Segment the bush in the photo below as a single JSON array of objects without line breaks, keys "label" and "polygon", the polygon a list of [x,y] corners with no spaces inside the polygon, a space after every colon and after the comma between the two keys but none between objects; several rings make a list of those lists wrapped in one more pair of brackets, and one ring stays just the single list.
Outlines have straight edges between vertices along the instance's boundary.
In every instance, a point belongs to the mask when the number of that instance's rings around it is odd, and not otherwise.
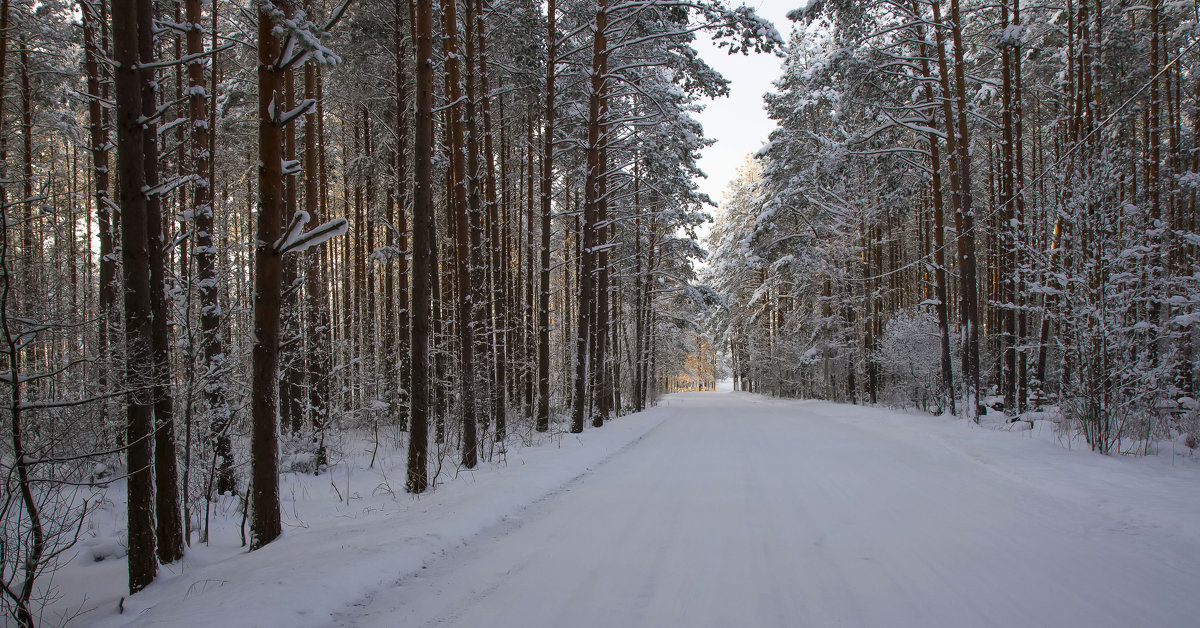
[{"label": "bush", "polygon": [[[887,322],[885,330],[877,346],[875,358],[883,368],[884,378],[882,385],[884,397],[889,402],[940,412],[948,405],[944,398],[940,364],[940,334],[936,317],[932,312],[905,308]],[[956,350],[952,336],[952,356]]]}]

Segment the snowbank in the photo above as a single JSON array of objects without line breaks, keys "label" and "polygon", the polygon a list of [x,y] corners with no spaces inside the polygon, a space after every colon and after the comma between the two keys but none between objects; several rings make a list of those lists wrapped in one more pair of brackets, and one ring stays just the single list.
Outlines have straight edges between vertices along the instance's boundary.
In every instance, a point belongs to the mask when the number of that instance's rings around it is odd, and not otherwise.
[{"label": "snowbank", "polygon": [[56,576],[54,584],[63,598],[47,611],[47,620],[76,615],[75,626],[287,626],[294,628],[329,625],[333,615],[373,592],[422,569],[432,559],[520,516],[523,510],[557,492],[647,434],[675,411],[664,405],[580,434],[556,434],[537,446],[510,449],[506,457],[457,474],[449,458],[437,488],[416,498],[403,492],[405,458],[401,447],[380,454],[373,469],[368,469],[370,447],[319,476],[284,474],[281,491],[285,532],[280,539],[251,554],[240,547],[240,514],[231,500],[216,517],[211,547],[194,543],[182,563],[161,567],[158,580],[145,590],[123,601],[124,612],[117,613],[126,589],[126,565],[114,548],[124,529],[124,484],[111,485],[108,500],[92,519],[87,536],[72,560]]}]

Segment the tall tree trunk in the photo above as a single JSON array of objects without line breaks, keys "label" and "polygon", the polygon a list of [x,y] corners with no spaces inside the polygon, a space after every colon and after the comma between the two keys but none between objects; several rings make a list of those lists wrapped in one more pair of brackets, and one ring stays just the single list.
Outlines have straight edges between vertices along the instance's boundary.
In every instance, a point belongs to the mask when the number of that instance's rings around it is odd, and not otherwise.
[{"label": "tall tree trunk", "polygon": [[522,313],[522,350],[524,366],[519,387],[525,408],[533,408],[536,385],[534,378],[536,374],[533,368],[534,343],[537,336],[536,326],[537,314],[536,310],[534,259],[536,255],[534,242],[535,180],[536,145],[534,116],[527,116],[525,120],[527,136],[526,149],[525,208],[525,244],[522,248],[525,260],[525,280],[520,287],[524,297]]},{"label": "tall tree trunk", "polygon": [[570,431],[574,433],[582,432],[585,411],[589,404],[588,392],[590,375],[589,370],[592,329],[592,313],[595,303],[594,275],[595,267],[595,239],[597,204],[600,200],[600,177],[602,170],[601,156],[603,95],[605,79],[603,75],[604,59],[607,53],[606,31],[608,14],[606,0],[597,0],[589,97],[584,210],[579,275],[578,280],[579,288],[574,398]]},{"label": "tall tree trunk", "polygon": [[[318,248],[304,253],[307,335],[306,339],[307,353],[308,411],[316,449],[318,467],[327,462],[322,433],[329,420],[330,379],[333,370],[331,320],[328,277],[324,249]],[[304,206],[312,222],[317,223],[325,216],[325,204],[321,202],[324,172],[321,160],[324,150],[320,77],[316,62],[308,61],[304,68],[304,98],[316,104],[304,115],[304,148],[303,161],[304,183]],[[311,16],[313,7],[310,0],[306,8]]]},{"label": "tall tree trunk", "polygon": [[[363,107],[363,153],[366,166],[362,183],[364,204],[363,209],[363,229],[364,241],[357,243],[356,248],[363,271],[362,298],[360,316],[364,324],[360,325],[362,335],[361,350],[365,352],[362,375],[363,407],[372,400],[380,398],[378,373],[380,360],[379,315],[376,305],[377,290],[376,277],[377,272],[375,235],[378,209],[375,197],[376,170],[375,139],[373,135],[371,109]],[[378,421],[377,412],[372,411],[372,421]]]},{"label": "tall tree trunk", "polygon": [[640,389],[641,409],[654,403],[653,390],[651,386],[654,375],[654,336],[653,332],[654,316],[654,277],[657,269],[658,239],[658,219],[652,216],[648,221],[649,229],[647,244],[645,273],[642,283],[642,321],[639,326],[642,330],[641,350],[638,358],[641,363],[641,376],[638,383]]},{"label": "tall tree trunk", "polygon": [[[935,132],[931,131],[928,135],[931,169],[931,195],[932,199],[934,274],[935,283],[934,296],[937,303],[935,307],[939,330],[940,360],[942,383],[951,414],[956,414],[952,363],[949,334],[947,275],[945,265],[945,247],[944,202],[942,186],[939,141]],[[925,100],[929,108],[930,129],[936,129],[936,102],[932,83],[933,79],[929,64],[929,53],[923,26],[917,26],[918,38],[921,42],[919,54],[921,62]],[[914,15],[920,16],[918,1],[913,0]],[[946,126],[950,126],[950,120],[946,119]]]},{"label": "tall tree trunk", "polygon": [[[633,209],[634,220],[633,235],[635,268],[634,269],[634,324],[634,344],[631,356],[633,364],[632,389],[632,403],[633,411],[638,412],[644,410],[644,398],[642,393],[643,365],[642,358],[644,346],[643,341],[643,318],[642,311],[645,304],[643,266],[644,262],[640,189],[640,153],[635,153],[633,168]],[[735,342],[731,339],[730,344],[733,366],[734,388],[737,389],[737,382],[739,374],[739,357],[735,348]]]},{"label": "tall tree trunk", "polygon": [[[1028,350],[1025,346],[1029,334],[1026,302],[1026,288],[1024,282],[1024,257],[1022,253],[1026,238],[1024,155],[1023,135],[1024,131],[1023,112],[1022,57],[1022,44],[1019,38],[1013,45],[1013,76],[1014,86],[1013,103],[1015,158],[1014,204],[1015,221],[1013,225],[1014,237],[1012,251],[1013,286],[1014,300],[1018,318],[1016,327],[1017,363],[1016,371],[1017,385],[1017,413],[1026,412],[1028,397]],[[1021,24],[1020,0],[1013,0],[1013,22],[1018,28]]]},{"label": "tall tree trunk", "polygon": [[[979,363],[978,293],[976,276],[974,218],[972,204],[969,146],[965,91],[965,63],[959,16],[958,0],[951,0],[950,30],[954,47],[954,92],[949,86],[950,70],[946,61],[941,29],[940,0],[934,0],[932,4],[938,39],[939,56],[947,123],[947,142],[950,149],[950,158],[956,162],[951,174],[956,209],[957,254],[959,269],[963,376],[965,381],[964,397],[965,411],[972,420],[978,420],[979,395],[980,391]],[[956,108],[956,116],[950,112]],[[957,125],[956,133],[951,131]]]},{"label": "tall tree trunk", "polygon": [[951,0],[952,35],[955,61],[954,66],[959,152],[959,200],[958,209],[962,217],[962,227],[958,234],[959,273],[961,286],[960,297],[963,302],[963,363],[963,375],[967,385],[966,398],[968,416],[977,422],[980,402],[979,340],[977,279],[975,249],[975,228],[972,198],[970,147],[965,81],[966,65],[964,59],[965,52],[962,34],[959,0]]},{"label": "tall tree trunk", "polygon": [[215,490],[219,494],[236,490],[231,442],[229,432],[230,416],[225,387],[226,370],[225,353],[221,336],[221,309],[218,297],[214,213],[212,202],[210,154],[210,129],[208,123],[208,95],[205,73],[206,61],[200,56],[204,50],[201,0],[186,0],[186,20],[190,27],[187,34],[187,54],[194,59],[188,63],[189,93],[189,109],[192,131],[192,169],[195,180],[193,187],[192,211],[195,228],[193,255],[196,261],[197,279],[200,304],[201,344],[205,366],[203,387],[208,408],[217,473]]},{"label": "tall tree trunk", "polygon": [[467,172],[464,111],[457,36],[458,24],[455,0],[442,0],[443,28],[443,44],[447,77],[450,121],[449,128],[452,169],[453,213],[455,217],[455,270],[457,278],[457,329],[460,346],[460,392],[462,407],[462,465],[467,468],[475,468],[478,458],[475,401],[474,339],[472,333],[473,312],[471,294],[471,218],[467,198],[468,179],[471,175]]},{"label": "tall tree trunk", "polygon": [[348,398],[347,408],[357,410],[365,407],[364,395],[368,376],[374,374],[374,369],[368,369],[366,338],[367,329],[371,322],[364,307],[366,293],[367,253],[364,244],[366,237],[366,219],[363,200],[364,165],[365,157],[361,114],[366,111],[357,104],[351,104],[349,108],[352,119],[352,153],[355,165],[347,164],[349,181],[353,187],[353,242],[347,241],[345,247],[347,285],[345,292],[347,298],[346,337],[350,339],[347,358]]},{"label": "tall tree trunk", "polygon": [[[608,352],[611,333],[608,237],[610,230],[608,218],[608,138],[609,126],[607,122],[609,105],[606,85],[602,84],[600,148],[597,197],[596,226],[596,246],[599,250],[595,257],[597,267],[596,284],[596,296],[593,350],[596,356],[594,373],[595,385],[595,410],[592,420],[593,427],[601,427],[608,418],[612,401],[612,384],[609,365],[610,356]],[[608,71],[607,50],[601,64],[601,76],[606,76]]]},{"label": "tall tree trunk", "polygon": [[1162,241],[1165,227],[1162,209],[1162,185],[1160,170],[1162,160],[1161,149],[1161,103],[1160,70],[1163,54],[1159,40],[1161,0],[1150,0],[1150,92],[1148,98],[1148,119],[1147,126],[1148,160],[1146,167],[1149,218],[1147,229],[1149,244],[1149,260],[1146,279],[1148,285],[1143,289],[1147,294],[1146,300],[1147,344],[1151,368],[1156,368],[1160,360],[1160,340],[1159,329],[1162,322],[1162,312],[1161,301],[1164,297]]},{"label": "tall tree trunk", "polygon": [[[160,562],[169,563],[179,559],[183,553],[182,524],[178,492],[178,474],[175,450],[174,412],[170,386],[171,368],[169,351],[168,310],[166,299],[164,239],[160,195],[155,189],[159,184],[158,176],[157,87],[156,73],[153,67],[141,67],[142,113],[145,127],[142,134],[145,184],[147,189],[145,226],[147,230],[152,320],[153,380],[157,543]],[[139,64],[150,65],[155,62],[154,22],[155,14],[153,0],[138,0]]]},{"label": "tall tree trunk", "polygon": [[112,22],[117,100],[118,170],[120,196],[126,342],[126,383],[132,390],[127,399],[125,436],[128,474],[128,573],[130,593],[136,593],[152,582],[157,570],[154,500],[153,455],[153,395],[144,377],[153,367],[149,248],[146,219],[145,170],[142,116],[142,72],[138,70],[139,17],[141,2],[119,2],[112,7]]},{"label": "tall tree trunk", "polygon": [[[251,549],[262,548],[281,534],[279,498],[277,388],[282,270],[282,257],[276,245],[281,236],[283,215],[282,128],[279,117],[283,95],[282,91],[281,44],[273,5],[261,4],[258,9],[258,164],[259,199],[255,253],[253,312],[254,341],[251,359]],[[280,7],[286,13],[290,4],[289,0],[280,0]]]},{"label": "tall tree trunk", "polygon": [[[116,264],[112,218],[114,204],[109,194],[109,141],[106,120],[103,112],[100,61],[109,52],[97,45],[96,34],[98,23],[102,21],[99,8],[89,0],[80,0],[80,11],[82,19],[84,42],[86,83],[88,95],[89,134],[99,246],[98,315],[100,320],[99,349],[103,355],[110,355],[116,340],[117,326],[115,306],[117,297]],[[109,367],[105,366],[97,371],[100,390],[108,390]],[[0,77],[4,73],[0,67]]]},{"label": "tall tree trunk", "polygon": [[37,274],[39,265],[41,237],[35,236],[36,223],[33,212],[36,203],[34,199],[33,136],[33,97],[29,53],[31,48],[29,33],[18,31],[18,45],[20,64],[19,82],[21,99],[22,159],[22,197],[20,203],[23,209],[22,232],[23,278],[27,295],[32,293],[33,286],[37,285]]},{"label": "tall tree trunk", "polygon": [[[487,334],[484,325],[486,298],[484,291],[486,286],[485,271],[487,256],[484,244],[483,203],[481,195],[479,153],[480,145],[479,139],[480,133],[477,79],[477,53],[475,7],[475,0],[464,0],[463,30],[465,43],[465,121],[467,171],[466,176],[468,205],[470,260],[469,272],[471,316],[469,322],[476,365],[475,372],[488,372]],[[472,388],[477,404],[482,400],[490,400],[490,378],[476,378]],[[487,414],[483,413],[484,432],[487,428]]]},{"label": "tall tree trunk", "polygon": [[397,292],[396,297],[398,307],[397,318],[398,345],[395,358],[399,361],[399,395],[394,413],[397,423],[402,427],[408,427],[412,385],[412,362],[410,356],[411,303],[409,297],[409,247],[407,215],[410,195],[407,190],[407,165],[409,157],[406,151],[406,141],[409,134],[409,123],[406,117],[409,96],[406,85],[406,74],[404,25],[411,27],[411,2],[396,0],[394,4],[395,16],[395,41],[397,97],[396,104],[396,149],[394,157],[395,181],[397,204],[395,231]]},{"label": "tall tree trunk", "polygon": [[507,427],[506,379],[509,366],[505,360],[503,314],[502,266],[505,256],[501,234],[499,206],[497,200],[495,155],[493,149],[493,126],[490,103],[491,99],[487,65],[486,38],[483,0],[476,0],[476,17],[475,24],[478,47],[479,72],[486,167],[485,199],[490,250],[491,279],[488,283],[490,288],[488,299],[491,311],[491,355],[495,380],[492,386],[491,408],[495,426],[495,438],[497,442],[505,440]]},{"label": "tall tree trunk", "polygon": [[[998,264],[996,269],[999,298],[995,306],[999,308],[1000,350],[1001,365],[1000,374],[1000,389],[1004,398],[1004,410],[1015,415],[1017,367],[1016,322],[1014,269],[1016,238],[1014,226],[1015,215],[1015,151],[1013,66],[1018,62],[1012,42],[1005,38],[1001,43],[1001,158],[999,209],[997,216],[1002,222],[1001,227],[996,235],[1000,246],[996,256]],[[1005,0],[1001,5],[1001,21],[1006,33],[1009,25],[1009,10]]]},{"label": "tall tree trunk", "polygon": [[[299,255],[289,255],[282,260],[281,331],[280,351],[281,375],[279,398],[281,425],[294,436],[299,436],[303,427],[304,418],[302,404],[304,397],[302,387],[305,368],[304,363],[305,357],[302,345],[300,310],[301,302],[299,268]],[[298,187],[294,165],[284,177],[284,208],[282,214],[281,227],[286,228],[298,209]],[[289,68],[283,74],[284,92],[283,111],[290,111],[296,106],[294,70]],[[284,131],[284,162],[297,163],[296,144],[296,124],[288,124]],[[294,4],[287,9],[289,18],[294,14]]]},{"label": "tall tree trunk", "polygon": [[540,228],[538,306],[537,320],[538,340],[537,370],[538,396],[535,429],[540,432],[549,431],[550,397],[550,324],[549,320],[551,277],[551,243],[555,121],[555,83],[557,47],[556,0],[547,0],[547,52],[542,163],[540,198]]},{"label": "tall tree trunk", "polygon": [[415,0],[413,34],[416,41],[416,88],[413,148],[414,156],[413,231],[413,266],[411,304],[411,353],[410,428],[406,488],[411,493],[422,493],[428,486],[427,456],[428,440],[427,428],[430,405],[430,379],[429,364],[431,303],[435,295],[431,285],[431,276],[437,272],[433,262],[436,240],[432,191],[433,97],[432,0]]}]

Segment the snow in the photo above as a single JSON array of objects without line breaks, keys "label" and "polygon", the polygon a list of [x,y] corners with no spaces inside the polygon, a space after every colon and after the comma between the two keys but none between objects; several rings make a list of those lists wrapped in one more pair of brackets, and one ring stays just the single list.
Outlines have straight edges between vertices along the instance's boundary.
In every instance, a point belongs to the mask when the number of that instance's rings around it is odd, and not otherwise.
[{"label": "snow", "polygon": [[275,244],[275,249],[282,253],[297,253],[322,244],[332,238],[345,234],[348,230],[349,224],[345,218],[336,218],[321,224],[306,232],[303,230],[310,220],[310,215],[305,210],[297,210],[294,215],[291,222],[285,232]]},{"label": "snow", "polygon": [[808,626],[1048,625],[1063,626],[1193,625],[1200,605],[1193,593],[1200,580],[1198,469],[1192,464],[1178,469],[1069,451],[1043,440],[969,427],[965,423],[815,402],[782,402],[736,393],[698,393],[668,400],[679,411],[639,444],[489,539],[448,556],[342,618],[342,625],[537,626]]},{"label": "snow", "polygon": [[1014,24],[1008,24],[1000,31],[996,33],[997,43],[1001,45],[1011,45],[1016,46],[1021,44],[1025,29],[1024,25]]},{"label": "snow", "polygon": [[642,437],[676,410],[665,406],[634,416],[625,417],[584,435],[553,434],[534,447],[511,444],[506,457],[456,474],[451,455],[447,459],[436,488],[417,498],[404,493],[404,446],[382,446],[374,469],[366,469],[374,443],[361,441],[345,448],[357,454],[319,476],[284,473],[281,482],[284,537],[251,554],[240,547],[240,503],[228,496],[214,515],[212,546],[194,543],[183,562],[161,567],[156,581],[144,591],[124,600],[124,614],[116,613],[121,598],[126,595],[126,563],[120,560],[93,561],[92,546],[124,544],[125,482],[112,483],[102,507],[91,515],[85,546],[76,548],[72,562],[55,575],[54,584],[63,597],[48,616],[63,609],[91,609],[73,622],[72,626],[288,626],[292,628],[328,626],[334,617],[369,592],[389,587],[396,579],[421,570],[424,565],[477,539],[530,505],[561,490],[563,486]]},{"label": "snow", "polygon": [[216,530],[213,549],[194,548],[183,564],[163,568],[155,585],[125,601],[126,615],[114,612],[124,585],[124,561],[75,561],[55,579],[72,601],[84,594],[100,609],[82,618],[93,625],[382,626],[865,626],[1018,626],[1192,626],[1200,612],[1200,460],[1185,450],[1142,458],[1108,457],[1060,445],[1050,421],[1036,421],[1032,430],[1007,432],[953,419],[813,401],[783,401],[729,391],[669,395],[659,407],[575,436],[563,434],[454,479],[418,499],[402,493],[403,448],[387,448],[370,471],[361,455],[319,477],[284,475],[284,538],[250,555],[238,549],[236,526]]}]

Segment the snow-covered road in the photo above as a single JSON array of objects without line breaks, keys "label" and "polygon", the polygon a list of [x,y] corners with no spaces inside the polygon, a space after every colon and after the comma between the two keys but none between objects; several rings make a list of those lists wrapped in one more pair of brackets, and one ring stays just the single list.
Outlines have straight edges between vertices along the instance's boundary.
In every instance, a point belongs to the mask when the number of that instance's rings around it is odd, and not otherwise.
[{"label": "snow-covered road", "polygon": [[1014,442],[1021,438],[934,419],[813,402],[783,402],[737,393],[691,393],[667,398],[675,412],[640,441],[487,534],[429,563],[426,569],[362,600],[336,619],[347,626],[635,627],[652,626],[1196,626],[1200,620],[1200,548],[1196,527],[1200,498],[1197,474],[1063,450],[1049,442]]}]

